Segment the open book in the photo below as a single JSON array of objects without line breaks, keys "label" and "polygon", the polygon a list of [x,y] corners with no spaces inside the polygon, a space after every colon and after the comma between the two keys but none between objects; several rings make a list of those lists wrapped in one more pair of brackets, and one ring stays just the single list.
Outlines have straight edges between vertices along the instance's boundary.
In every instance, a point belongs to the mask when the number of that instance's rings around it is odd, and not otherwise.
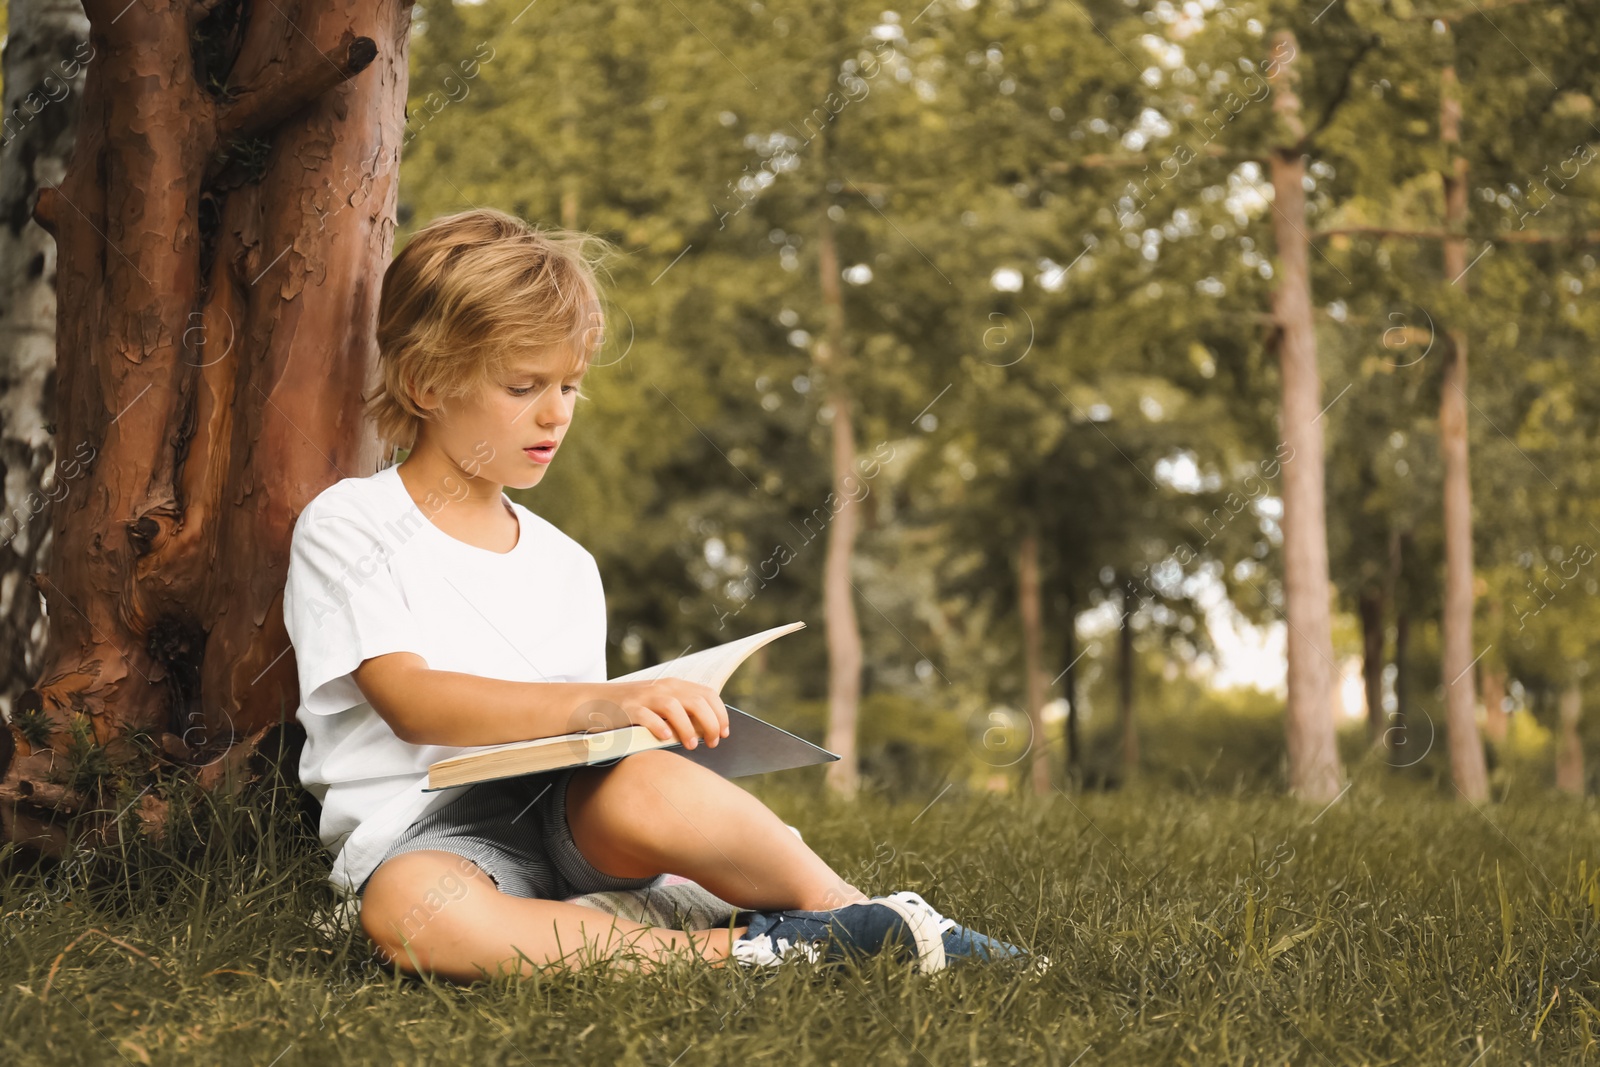
[{"label": "open book", "polygon": [[[488,747],[432,763],[425,792],[559,769],[607,762],[640,751],[679,747],[681,755],[730,778],[834,761],[837,755],[737,709],[729,707],[729,733],[710,748],[702,738],[695,749],[682,749],[680,740],[658,738],[644,725],[632,725],[616,729],[572,733]],[[804,627],[803,621],[776,627],[616,678],[610,681],[643,681],[672,677],[699,683],[719,692],[733,672],[757,649],[783,635]]]}]

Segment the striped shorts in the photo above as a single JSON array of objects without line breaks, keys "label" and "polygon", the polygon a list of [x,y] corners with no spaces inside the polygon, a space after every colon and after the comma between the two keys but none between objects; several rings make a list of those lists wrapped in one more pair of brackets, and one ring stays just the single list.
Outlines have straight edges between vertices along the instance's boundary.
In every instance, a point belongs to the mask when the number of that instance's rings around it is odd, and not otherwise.
[{"label": "striped shorts", "polygon": [[[493,879],[501,893],[525,898],[563,900],[589,893],[644,888],[657,884],[665,875],[629,879],[609,875],[595,869],[578,850],[566,819],[566,790],[575,768],[479,783],[439,808],[429,812],[405,829],[376,865],[404,852],[433,849],[455,853],[475,863]],[[357,891],[359,897],[370,881],[370,874]]]}]

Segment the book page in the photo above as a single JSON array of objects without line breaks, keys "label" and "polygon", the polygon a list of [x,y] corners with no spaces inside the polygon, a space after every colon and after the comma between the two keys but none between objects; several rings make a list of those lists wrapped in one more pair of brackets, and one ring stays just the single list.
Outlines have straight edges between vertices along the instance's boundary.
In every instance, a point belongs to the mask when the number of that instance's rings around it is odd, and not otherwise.
[{"label": "book page", "polygon": [[730,676],[754,651],[778,637],[805,627],[805,622],[795,622],[766,630],[749,636],[696,652],[609,680],[614,682],[625,681],[648,681],[666,677],[676,678],[701,684],[719,692]]},{"label": "book page", "polygon": [[[753,635],[671,660],[608,681],[648,681],[663,677],[674,677],[706,685],[719,693],[726,681],[751,653],[778,637],[805,627],[805,622],[795,622],[766,630]],[[532,747],[586,735],[597,731],[579,731],[571,733],[476,748],[474,754],[497,752],[520,747]]]}]

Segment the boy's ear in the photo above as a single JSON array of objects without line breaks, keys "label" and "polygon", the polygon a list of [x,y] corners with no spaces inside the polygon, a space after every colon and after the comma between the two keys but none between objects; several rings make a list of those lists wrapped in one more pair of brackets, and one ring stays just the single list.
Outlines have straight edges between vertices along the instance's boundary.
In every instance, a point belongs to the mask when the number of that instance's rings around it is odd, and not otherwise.
[{"label": "boy's ear", "polygon": [[422,409],[430,412],[437,407],[438,403],[434,390],[430,388],[419,391],[411,379],[405,379],[405,385],[415,404]]}]

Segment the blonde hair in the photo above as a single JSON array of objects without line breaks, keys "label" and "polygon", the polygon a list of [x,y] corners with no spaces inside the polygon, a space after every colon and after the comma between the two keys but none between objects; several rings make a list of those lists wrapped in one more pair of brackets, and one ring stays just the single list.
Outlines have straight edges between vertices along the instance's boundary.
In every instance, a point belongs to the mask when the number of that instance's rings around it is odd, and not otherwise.
[{"label": "blonde hair", "polygon": [[428,414],[415,398],[429,388],[442,398],[468,396],[502,376],[520,357],[555,350],[569,353],[568,374],[590,361],[603,342],[602,292],[595,273],[601,257],[614,247],[596,235],[571,230],[538,228],[510,214],[486,207],[440,217],[415,233],[385,271],[379,303],[377,333],[381,383],[366,405],[388,453],[397,448],[411,449]]}]

